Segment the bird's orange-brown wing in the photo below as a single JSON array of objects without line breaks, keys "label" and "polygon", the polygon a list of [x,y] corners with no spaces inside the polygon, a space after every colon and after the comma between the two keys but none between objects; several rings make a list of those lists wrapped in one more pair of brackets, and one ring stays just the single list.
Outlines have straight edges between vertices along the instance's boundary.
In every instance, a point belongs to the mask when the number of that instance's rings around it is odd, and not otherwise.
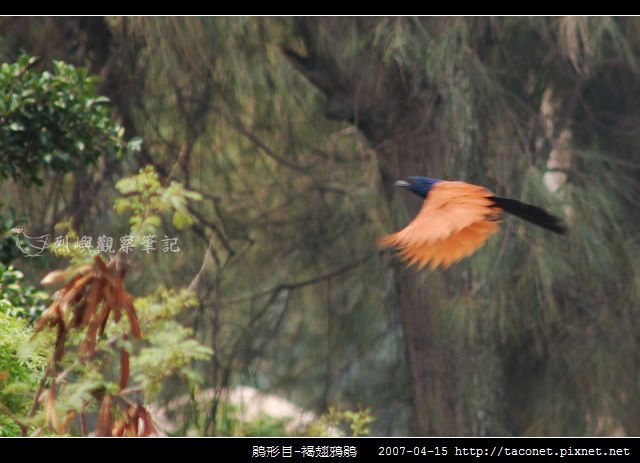
[{"label": "bird's orange-brown wing", "polygon": [[441,181],[433,185],[418,214],[405,228],[380,240],[380,247],[396,247],[404,259],[408,260],[410,265],[417,264],[420,269],[428,264],[433,269],[441,265],[446,268],[453,263],[473,253],[484,244],[490,236],[499,230],[498,222],[500,210],[493,207],[492,193],[481,186],[455,181]]}]

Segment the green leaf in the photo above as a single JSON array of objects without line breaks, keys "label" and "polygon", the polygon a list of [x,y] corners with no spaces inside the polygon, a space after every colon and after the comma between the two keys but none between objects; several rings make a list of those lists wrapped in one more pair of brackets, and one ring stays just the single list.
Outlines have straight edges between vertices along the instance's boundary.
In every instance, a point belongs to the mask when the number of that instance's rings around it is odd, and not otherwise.
[{"label": "green leaf", "polygon": [[126,148],[129,153],[135,153],[140,151],[142,147],[142,142],[143,142],[142,138],[138,137],[134,137],[128,141],[126,147]]},{"label": "green leaf", "polygon": [[185,229],[194,223],[193,217],[187,210],[183,209],[179,209],[174,213],[172,221],[174,225],[175,225],[177,229]]}]

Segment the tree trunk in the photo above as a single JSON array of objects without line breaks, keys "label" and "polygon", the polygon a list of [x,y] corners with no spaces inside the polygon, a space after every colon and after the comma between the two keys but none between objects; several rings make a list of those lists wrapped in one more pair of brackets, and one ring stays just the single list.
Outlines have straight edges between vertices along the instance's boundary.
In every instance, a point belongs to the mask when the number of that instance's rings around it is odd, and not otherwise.
[{"label": "tree trunk", "polygon": [[[364,36],[371,18],[299,18],[297,23],[307,51],[305,56],[286,48],[282,50],[296,68],[327,96],[327,117],[352,122],[366,136],[377,153],[384,196],[391,210],[398,209],[395,202],[399,199],[405,202],[410,213],[415,213],[420,205],[419,199],[406,194],[396,196],[392,181],[407,175],[427,175],[437,177],[441,172],[439,161],[443,146],[437,128],[440,115],[439,97],[436,89],[425,83],[418,90],[408,88],[401,69],[384,61],[373,53],[356,54],[340,59],[339,52],[344,49],[348,27],[355,25]],[[444,341],[435,308],[429,297],[429,290],[415,270],[406,270],[403,263],[394,262],[395,292],[392,296],[392,301],[399,311],[404,334],[406,353],[412,381],[411,399],[413,408],[411,430],[414,435],[458,435],[468,433],[463,424],[463,406],[456,391],[456,357]],[[405,224],[406,216],[389,223],[389,231],[396,230]]]}]

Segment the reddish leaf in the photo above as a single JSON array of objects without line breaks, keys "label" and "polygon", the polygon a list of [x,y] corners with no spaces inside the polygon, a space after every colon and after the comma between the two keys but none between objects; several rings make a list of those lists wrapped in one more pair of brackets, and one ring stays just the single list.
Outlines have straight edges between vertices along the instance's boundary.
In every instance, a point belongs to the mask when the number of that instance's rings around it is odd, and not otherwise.
[{"label": "reddish leaf", "polygon": [[100,256],[95,256],[95,258],[94,259],[101,273],[107,275],[111,276],[111,272]]},{"label": "reddish leaf", "polygon": [[149,436],[156,433],[156,432],[151,415],[146,409],[147,408],[142,407],[142,418],[144,426],[143,432],[141,435],[145,437]]},{"label": "reddish leaf", "polygon": [[103,284],[101,279],[95,278],[93,282],[86,301],[85,308],[81,322],[81,326],[85,326],[89,324],[91,319],[97,319],[97,311],[100,298],[100,294],[102,289]]},{"label": "reddish leaf", "polygon": [[79,288],[85,285],[87,281],[91,279],[96,277],[95,272],[90,271],[92,267],[83,266],[77,270],[74,276],[64,287],[68,290]]},{"label": "reddish leaf", "polygon": [[100,437],[112,437],[112,423],[111,400],[111,396],[107,394],[104,397],[99,411],[96,429],[95,436]]},{"label": "reddish leaf", "polygon": [[71,274],[75,275],[70,284],[77,278],[81,277],[92,269],[92,265],[86,264],[78,267],[74,269],[56,270],[50,272],[41,280],[41,284],[46,285],[55,283],[66,280]]},{"label": "reddish leaf", "polygon": [[118,419],[115,423],[112,428],[112,436],[115,437],[124,437],[125,430],[126,428],[126,424],[124,420],[120,419]]},{"label": "reddish leaf", "polygon": [[66,330],[64,324],[59,320],[57,326],[58,326],[57,335],[54,353],[54,362],[59,362],[62,358],[64,354],[66,337]]},{"label": "reddish leaf", "polygon": [[64,327],[65,325],[62,308],[61,308],[60,304],[56,304],[54,308],[56,319],[57,324],[60,325],[60,324]]},{"label": "reddish leaf", "polygon": [[80,416],[82,437],[83,436],[87,436],[88,432],[88,429],[86,420],[86,416],[84,412],[84,405],[83,407],[83,411]]},{"label": "reddish leaf", "polygon": [[60,304],[63,314],[67,309],[67,307],[80,301],[88,284],[89,284],[94,277],[94,275],[86,275],[84,276],[76,276],[64,289],[61,293]]},{"label": "reddish leaf", "polygon": [[121,347],[120,354],[120,390],[124,390],[127,385],[129,380],[129,372],[130,374],[129,365],[129,354],[127,350]]},{"label": "reddish leaf", "polygon": [[95,318],[90,325],[84,339],[80,345],[79,354],[80,358],[84,360],[92,358],[95,354],[96,350],[97,340],[98,322]]},{"label": "reddish leaf", "polygon": [[113,427],[113,436],[138,437],[148,437],[156,432],[151,416],[145,408],[140,404],[134,405],[128,405],[126,412],[126,418],[123,420],[118,420]]},{"label": "reddish leaf", "polygon": [[124,305],[130,322],[131,328],[133,334],[137,339],[141,339],[141,333],[137,317],[133,303],[131,298],[127,293],[123,294],[124,301]]},{"label": "reddish leaf", "polygon": [[78,414],[74,411],[72,410],[67,413],[67,414],[64,425],[66,429],[68,429],[71,423],[76,416]]},{"label": "reddish leaf", "polygon": [[41,284],[46,285],[52,284],[57,282],[66,280],[67,276],[68,276],[67,271],[61,270],[50,271],[41,281]]},{"label": "reddish leaf", "polygon": [[56,301],[51,304],[48,308],[44,310],[39,319],[35,327],[35,332],[36,334],[43,329],[46,324],[54,318],[58,318],[61,314],[59,307],[59,303],[60,302]]},{"label": "reddish leaf", "polygon": [[114,321],[119,322],[121,315],[121,310],[123,302],[123,295],[122,280],[119,278],[114,278],[114,284],[111,301],[112,309],[114,313]]},{"label": "reddish leaf", "polygon": [[[83,296],[87,284],[95,277],[95,273],[88,273],[92,267],[87,265],[76,268],[76,275],[59,292],[59,296],[42,314],[35,328],[35,333],[39,332],[45,327],[48,322],[55,321],[56,323],[61,322],[64,326],[65,322],[63,318],[68,306],[79,302]],[[68,270],[64,271],[55,271],[51,272],[42,280],[43,284],[50,284],[67,278]]]},{"label": "reddish leaf", "polygon": [[104,292],[104,297],[105,305],[109,306],[110,310],[113,314],[114,319],[117,323],[120,319],[121,315],[121,309],[117,302],[117,281],[112,278],[106,281]]},{"label": "reddish leaf", "polygon": [[95,354],[98,330],[100,329],[102,321],[98,312],[100,293],[103,287],[102,279],[96,278],[87,298],[86,304],[87,308],[85,310],[82,325],[88,325],[87,333],[81,345],[79,354],[83,358],[92,358]]},{"label": "reddish leaf", "polygon": [[140,405],[130,406],[128,411],[129,419],[129,424],[128,431],[130,436],[134,437],[138,437],[139,421],[139,415]]},{"label": "reddish leaf", "polygon": [[137,410],[138,406],[130,405],[127,408],[127,417],[129,422],[133,421],[136,417],[137,415]]},{"label": "reddish leaf", "polygon": [[101,336],[104,333],[110,312],[111,312],[111,308],[109,304],[103,304],[101,314],[100,312],[99,324],[99,328],[98,332]]},{"label": "reddish leaf", "polygon": [[53,379],[50,386],[49,390],[44,393],[44,403],[45,417],[47,422],[57,433],[61,434],[65,433],[66,430],[64,425],[58,416],[55,408],[56,388],[56,384],[55,379]]}]

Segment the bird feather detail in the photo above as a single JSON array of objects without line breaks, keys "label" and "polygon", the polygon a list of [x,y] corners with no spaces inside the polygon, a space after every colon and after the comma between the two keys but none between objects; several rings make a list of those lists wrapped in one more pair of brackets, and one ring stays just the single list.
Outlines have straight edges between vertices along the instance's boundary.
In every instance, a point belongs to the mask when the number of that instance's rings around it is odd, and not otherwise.
[{"label": "bird feather detail", "polygon": [[432,270],[440,266],[445,268],[470,255],[483,246],[492,235],[498,232],[502,212],[506,211],[558,233],[564,233],[565,229],[560,220],[540,208],[516,201],[496,197],[484,187],[459,181],[446,181],[429,179],[422,177],[410,177],[405,180],[396,182],[396,185],[404,187],[425,198],[422,207],[416,216],[405,228],[381,239],[379,243],[382,248],[396,248],[403,259],[407,260],[409,265],[417,265],[419,269],[428,265]]}]

